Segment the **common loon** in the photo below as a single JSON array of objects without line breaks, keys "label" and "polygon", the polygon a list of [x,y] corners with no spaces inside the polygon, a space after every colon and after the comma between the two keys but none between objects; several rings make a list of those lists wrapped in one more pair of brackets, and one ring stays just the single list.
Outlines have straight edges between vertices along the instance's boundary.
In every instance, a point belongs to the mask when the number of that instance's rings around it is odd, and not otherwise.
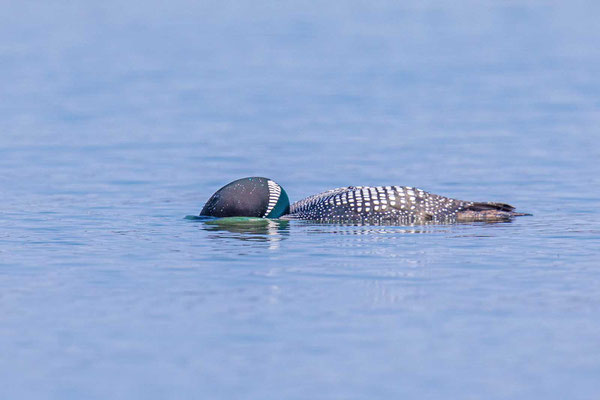
[{"label": "common loon", "polygon": [[213,194],[200,212],[200,216],[225,217],[245,217],[299,219],[323,222],[378,224],[394,224],[403,225],[425,223],[443,223],[484,221],[489,222],[506,221],[515,216],[529,215],[515,212],[513,207],[505,203],[463,201],[437,195],[413,187],[389,186],[366,187],[362,186],[351,186],[334,189],[305,198],[290,205],[288,195],[282,187],[271,179],[260,177],[250,177],[237,180],[226,185]]}]

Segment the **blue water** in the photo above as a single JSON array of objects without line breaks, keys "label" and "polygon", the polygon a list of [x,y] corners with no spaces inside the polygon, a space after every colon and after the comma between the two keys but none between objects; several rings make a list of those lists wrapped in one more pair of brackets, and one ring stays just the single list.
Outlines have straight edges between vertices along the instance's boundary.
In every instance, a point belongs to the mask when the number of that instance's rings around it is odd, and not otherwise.
[{"label": "blue water", "polygon": [[[0,20],[0,399],[597,399],[600,386],[600,35],[598,2],[523,1],[343,2],[190,2],[186,1],[4,2]],[[406,185],[461,199],[506,202],[534,215],[510,223],[399,227],[321,225],[299,221],[229,229],[184,218],[198,213],[210,194],[233,179],[253,175],[268,176],[284,186],[292,200],[344,185]]]}]

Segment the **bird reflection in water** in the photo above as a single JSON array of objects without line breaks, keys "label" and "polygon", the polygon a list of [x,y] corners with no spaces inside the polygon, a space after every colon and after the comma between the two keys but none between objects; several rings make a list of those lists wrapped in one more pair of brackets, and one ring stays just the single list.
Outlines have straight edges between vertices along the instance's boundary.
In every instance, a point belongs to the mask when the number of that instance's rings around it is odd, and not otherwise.
[{"label": "bird reflection in water", "polygon": [[202,229],[215,234],[211,237],[223,239],[235,239],[247,242],[261,242],[269,244],[269,249],[275,249],[279,248],[279,243],[289,236],[289,221],[260,218],[239,218],[235,217],[229,218],[221,218],[215,219],[189,216],[185,218],[188,219],[202,222]]},{"label": "bird reflection in water", "polygon": [[468,225],[487,226],[510,224],[513,221],[477,222],[454,224],[431,222],[408,224],[382,223],[377,225],[366,223],[352,222],[354,223],[336,223],[303,221],[293,221],[298,225],[306,227],[310,233],[319,234],[358,235],[382,235],[391,234],[395,235],[402,234],[420,234],[443,233],[455,232]]}]

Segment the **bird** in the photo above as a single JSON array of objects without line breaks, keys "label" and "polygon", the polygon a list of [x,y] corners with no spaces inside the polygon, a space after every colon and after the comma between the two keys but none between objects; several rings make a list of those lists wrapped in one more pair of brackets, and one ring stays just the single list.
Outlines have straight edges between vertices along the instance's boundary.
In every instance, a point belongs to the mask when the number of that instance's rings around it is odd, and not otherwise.
[{"label": "bird", "polygon": [[201,210],[200,217],[248,217],[291,220],[304,220],[316,222],[403,225],[434,223],[493,222],[509,221],[516,217],[530,214],[515,212],[515,207],[504,203],[493,202],[464,201],[430,193],[418,188],[406,186],[350,186],[333,189],[307,197],[290,205],[289,197],[283,187],[271,179],[263,177],[247,177],[232,182],[224,186],[212,195]]}]

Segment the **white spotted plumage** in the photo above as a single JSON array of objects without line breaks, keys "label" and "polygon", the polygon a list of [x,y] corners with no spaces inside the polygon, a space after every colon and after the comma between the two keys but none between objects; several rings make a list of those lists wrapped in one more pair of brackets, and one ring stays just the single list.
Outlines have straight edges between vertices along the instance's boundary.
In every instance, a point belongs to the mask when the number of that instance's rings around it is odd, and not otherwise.
[{"label": "white spotted plumage", "polygon": [[333,221],[375,223],[399,223],[403,224],[427,221],[452,221],[460,211],[464,210],[474,203],[449,198],[429,193],[418,188],[397,186],[357,187],[350,186],[335,189],[308,197],[292,204],[290,208],[290,217],[321,221]]}]

